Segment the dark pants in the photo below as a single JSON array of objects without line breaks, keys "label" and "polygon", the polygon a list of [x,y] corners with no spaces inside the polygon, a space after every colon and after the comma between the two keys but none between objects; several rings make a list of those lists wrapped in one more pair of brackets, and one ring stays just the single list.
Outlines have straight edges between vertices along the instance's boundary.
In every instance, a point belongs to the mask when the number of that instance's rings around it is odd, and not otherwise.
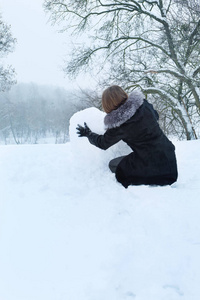
[{"label": "dark pants", "polygon": [[121,161],[125,156],[120,156],[122,157],[118,157],[114,159],[112,159],[109,163],[109,167],[112,173],[116,173],[117,166],[118,166]]}]

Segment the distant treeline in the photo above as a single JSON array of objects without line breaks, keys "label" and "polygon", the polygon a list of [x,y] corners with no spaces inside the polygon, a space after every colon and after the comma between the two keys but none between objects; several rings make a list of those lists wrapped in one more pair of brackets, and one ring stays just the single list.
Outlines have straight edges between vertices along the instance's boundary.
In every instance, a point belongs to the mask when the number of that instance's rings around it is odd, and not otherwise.
[{"label": "distant treeline", "polygon": [[46,142],[61,143],[65,143],[68,139],[68,135],[69,119],[77,110],[76,96],[71,92],[67,91],[63,88],[48,86],[40,86],[30,83],[32,84],[19,84],[15,86],[8,92],[0,93],[0,143],[3,144],[17,143],[17,144]]},{"label": "distant treeline", "polygon": [[[42,86],[33,83],[25,84],[24,83],[13,86],[9,92],[0,92],[0,144],[26,144],[49,143],[66,143],[69,139],[69,120],[74,113],[82,109],[92,106],[101,109],[101,91],[93,90],[82,90],[70,91],[60,87]],[[183,129],[181,124],[172,122],[173,115],[170,108],[167,110],[163,108],[163,104],[160,99],[149,95],[148,100],[153,103],[160,116],[159,123],[161,127],[167,136],[180,139],[183,134]]]}]

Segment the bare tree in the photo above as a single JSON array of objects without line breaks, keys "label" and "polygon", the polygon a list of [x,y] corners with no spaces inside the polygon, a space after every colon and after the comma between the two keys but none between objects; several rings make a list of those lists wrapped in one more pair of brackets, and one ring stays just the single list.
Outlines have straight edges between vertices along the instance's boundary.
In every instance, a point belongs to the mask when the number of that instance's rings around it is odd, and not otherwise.
[{"label": "bare tree", "polygon": [[138,86],[147,94],[158,95],[163,104],[165,113],[171,111],[172,118],[170,122],[176,127],[180,126],[184,130],[180,134],[188,139],[197,138],[198,133],[196,124],[198,124],[200,115],[200,22],[199,3],[195,0],[165,0],[112,0],[44,0],[45,10],[51,12],[51,19],[53,23],[63,23],[63,30],[73,29],[78,35],[88,33],[91,37],[86,48],[84,45],[74,48],[72,58],[64,70],[70,74],[76,74],[81,71],[88,71],[88,66],[92,66],[95,70],[102,71],[106,84],[113,82],[121,83],[128,89]]},{"label": "bare tree", "polygon": [[77,110],[81,110],[90,107],[95,107],[101,110],[102,110],[102,108],[101,95],[99,91],[91,89],[81,89],[81,88],[75,92],[74,95],[75,100],[76,98],[76,103],[73,103],[73,104],[76,109]]},{"label": "bare tree", "polygon": [[[0,16],[0,57],[1,59],[14,50],[14,45],[16,41],[12,36],[11,31],[9,26],[3,22],[1,15]],[[4,91],[9,89],[16,81],[15,80],[15,73],[14,69],[10,66],[4,67],[3,63],[1,61],[0,63],[0,91]]]},{"label": "bare tree", "polygon": [[40,86],[32,83],[28,84],[17,84],[11,89],[9,91],[0,93],[0,144],[2,141],[7,144],[15,142],[16,144],[33,143],[38,143],[50,140],[59,143],[65,143],[69,138],[69,121],[71,117],[77,110],[72,104],[73,100],[77,103],[79,101],[71,92],[59,87],[45,86]]}]

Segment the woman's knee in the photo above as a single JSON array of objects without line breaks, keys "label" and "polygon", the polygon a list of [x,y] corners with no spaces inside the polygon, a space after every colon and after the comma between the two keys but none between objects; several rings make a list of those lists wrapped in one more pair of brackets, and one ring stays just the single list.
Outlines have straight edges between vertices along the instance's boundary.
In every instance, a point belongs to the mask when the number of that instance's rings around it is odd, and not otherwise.
[{"label": "woman's knee", "polygon": [[112,173],[115,173],[116,171],[116,166],[113,161],[114,160],[111,160],[108,165],[110,170],[111,170]]},{"label": "woman's knee", "polygon": [[120,156],[122,157],[118,157],[114,159],[112,159],[109,163],[109,165],[108,165],[112,173],[116,173],[116,170],[118,166],[121,161],[125,156]]}]

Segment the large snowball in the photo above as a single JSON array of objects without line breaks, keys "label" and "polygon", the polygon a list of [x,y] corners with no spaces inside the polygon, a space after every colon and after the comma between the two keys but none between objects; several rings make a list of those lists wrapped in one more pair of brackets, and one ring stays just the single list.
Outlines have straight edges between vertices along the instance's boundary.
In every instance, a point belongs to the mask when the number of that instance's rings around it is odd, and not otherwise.
[{"label": "large snowball", "polygon": [[70,133],[70,142],[73,143],[79,143],[88,139],[84,138],[80,138],[76,133],[76,129],[78,123],[79,124],[84,127],[84,122],[86,122],[88,126],[92,131],[97,133],[99,134],[103,134],[104,132],[104,121],[105,113],[96,108],[92,107],[78,112],[73,115],[70,120],[69,135]]},{"label": "large snowball", "polygon": [[126,155],[132,151],[125,143],[121,141],[115,145],[114,145],[105,151],[98,148],[91,144],[86,137],[78,137],[76,128],[78,123],[79,124],[84,127],[84,122],[86,122],[89,128],[94,132],[100,134],[105,134],[104,125],[104,121],[105,113],[104,113],[96,108],[92,107],[78,112],[73,115],[70,120],[70,125],[69,129],[71,150],[74,154],[75,163],[82,164],[83,168],[93,170],[93,169],[98,170],[105,168],[107,169],[107,166],[110,160],[114,158],[119,156]]}]

